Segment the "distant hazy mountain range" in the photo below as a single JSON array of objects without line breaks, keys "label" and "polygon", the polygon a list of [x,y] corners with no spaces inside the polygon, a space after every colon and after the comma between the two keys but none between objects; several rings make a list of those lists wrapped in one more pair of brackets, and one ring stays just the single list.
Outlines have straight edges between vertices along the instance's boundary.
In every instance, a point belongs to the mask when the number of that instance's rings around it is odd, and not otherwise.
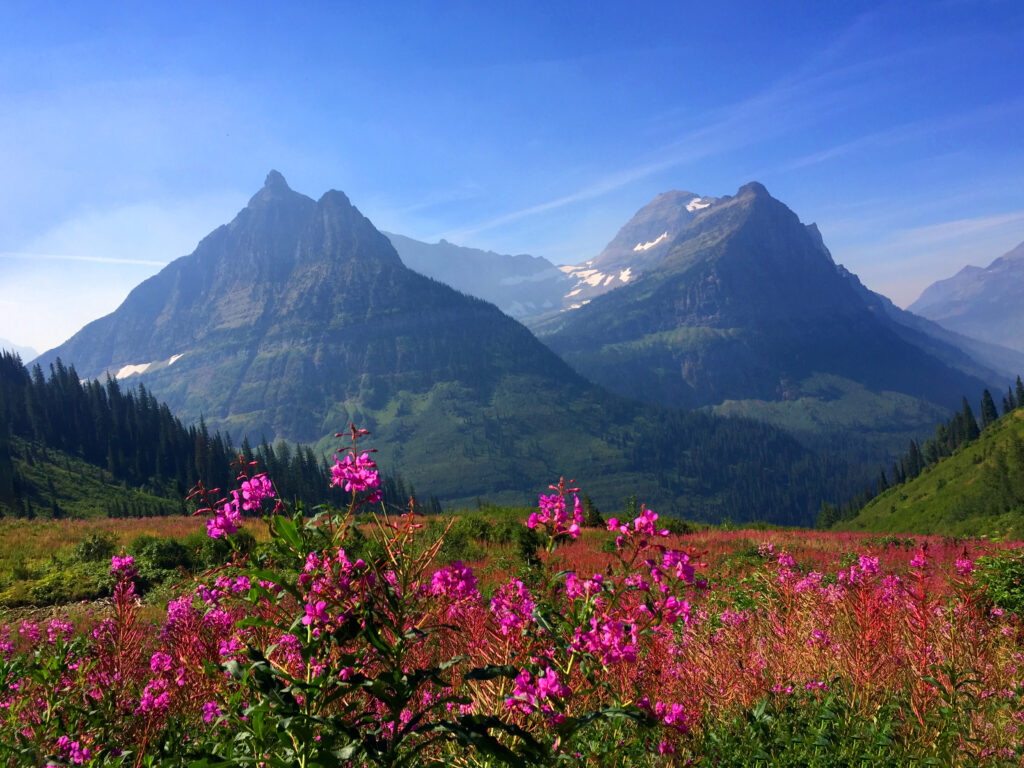
[{"label": "distant hazy mountain range", "polygon": [[235,219],[206,236],[191,255],[178,259],[134,289],[117,311],[86,326],[66,343],[40,356],[44,366],[59,357],[84,377],[111,375],[144,385],[182,417],[258,440],[263,435],[333,447],[331,435],[351,422],[372,429],[382,466],[396,468],[416,487],[447,500],[525,501],[561,474],[577,479],[600,504],[617,504],[632,491],[667,511],[703,519],[758,517],[793,522],[812,521],[822,499],[848,494],[860,475],[836,459],[816,457],[782,431],[754,422],[667,410],[616,397],[581,377],[522,326],[492,305],[416,273],[403,264],[391,243],[337,190],[315,201],[290,189],[281,175],[274,172]]},{"label": "distant hazy mountain range", "polygon": [[4,338],[0,338],[0,350],[6,350],[17,353],[24,362],[28,362],[37,357],[38,353],[33,347],[18,345]]},{"label": "distant hazy mountain range", "polygon": [[412,269],[442,282],[462,292],[485,300],[494,304],[507,314],[516,318],[545,314],[562,308],[566,294],[573,288],[574,281],[550,261],[541,257],[526,255],[509,256],[455,245],[443,239],[435,244],[424,243],[401,235],[384,233],[389,239],[405,265]]},{"label": "distant hazy mountain range", "polygon": [[933,283],[908,309],[913,312],[934,321],[947,329],[1024,353],[1024,242],[994,261],[986,268],[966,266],[953,277]]}]

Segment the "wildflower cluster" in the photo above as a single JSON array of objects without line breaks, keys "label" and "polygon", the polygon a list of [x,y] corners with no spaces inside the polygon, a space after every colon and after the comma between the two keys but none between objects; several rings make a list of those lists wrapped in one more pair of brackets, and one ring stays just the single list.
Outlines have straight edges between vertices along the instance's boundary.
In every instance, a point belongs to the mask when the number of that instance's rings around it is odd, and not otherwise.
[{"label": "wildflower cluster", "polygon": [[[547,536],[519,570],[497,557],[486,566],[440,560],[443,541],[411,513],[397,516],[375,503],[381,479],[369,452],[358,446],[365,432],[351,427],[352,444],[336,461],[332,481],[352,495],[347,508],[306,516],[277,500],[269,477],[243,470],[237,491],[207,508],[209,535],[232,540],[242,513],[266,512],[269,540],[244,557],[234,545],[224,562],[174,594],[156,627],[141,619],[135,558],[121,553],[110,558],[113,600],[83,628],[60,616],[0,628],[0,760],[11,764],[121,766],[130,764],[409,765],[432,763],[540,765],[558,763],[674,765],[730,760],[719,751],[739,722],[754,730],[736,744],[779,730],[762,751],[801,740],[792,712],[853,712],[850,718],[900,713],[869,748],[897,755],[909,751],[922,763],[1009,765],[1020,755],[1024,717],[1024,629],[1014,613],[992,605],[974,583],[977,553],[936,543],[909,553],[843,542],[827,552],[790,533],[709,532],[674,538],[646,506],[626,519],[609,519],[607,532],[583,531],[578,489],[559,481],[524,523]],[[815,735],[843,720],[812,716]],[[717,565],[702,575],[710,548],[719,549]],[[814,749],[844,744],[832,731]],[[848,741],[868,743],[858,730]]]}]

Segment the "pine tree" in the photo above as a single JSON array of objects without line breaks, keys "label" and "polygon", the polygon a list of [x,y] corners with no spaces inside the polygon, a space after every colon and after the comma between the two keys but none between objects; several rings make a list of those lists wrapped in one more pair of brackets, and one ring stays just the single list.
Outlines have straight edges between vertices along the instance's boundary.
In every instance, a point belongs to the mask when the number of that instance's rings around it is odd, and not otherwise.
[{"label": "pine tree", "polygon": [[1018,407],[1024,407],[1024,383],[1019,375],[1016,381],[1016,401]]},{"label": "pine tree", "polygon": [[961,421],[965,441],[971,441],[976,439],[980,436],[980,431],[975,416],[965,395],[962,400]]},{"label": "pine tree", "polygon": [[987,388],[983,392],[981,404],[981,411],[983,428],[987,428],[991,424],[998,420],[998,413],[991,394]]}]

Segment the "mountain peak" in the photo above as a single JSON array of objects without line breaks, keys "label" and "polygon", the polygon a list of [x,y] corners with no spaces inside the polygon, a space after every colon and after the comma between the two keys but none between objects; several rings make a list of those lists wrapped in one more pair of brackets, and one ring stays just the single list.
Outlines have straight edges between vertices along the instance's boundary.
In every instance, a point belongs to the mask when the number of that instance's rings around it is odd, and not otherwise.
[{"label": "mountain peak", "polygon": [[291,190],[282,174],[276,170],[272,169],[268,174],[265,180],[264,189]]},{"label": "mountain peak", "polygon": [[249,208],[274,201],[286,199],[299,195],[289,187],[283,175],[275,170],[271,170],[266,177],[263,187],[249,200]]},{"label": "mountain peak", "polygon": [[737,197],[745,196],[746,195],[758,197],[771,197],[764,185],[756,181],[751,181],[740,188],[737,193]]}]

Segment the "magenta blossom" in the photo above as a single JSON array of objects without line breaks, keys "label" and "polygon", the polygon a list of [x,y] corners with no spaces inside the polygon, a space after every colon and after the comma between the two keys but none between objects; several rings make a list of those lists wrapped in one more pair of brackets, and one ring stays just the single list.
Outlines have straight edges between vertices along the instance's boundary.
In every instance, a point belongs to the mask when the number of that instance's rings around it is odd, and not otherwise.
[{"label": "magenta blossom", "polygon": [[559,486],[549,486],[558,493],[539,496],[538,511],[531,514],[527,521],[527,528],[534,529],[541,526],[546,527],[552,537],[567,535],[574,539],[578,537],[583,519],[581,502],[575,494],[572,514],[567,510],[566,495],[578,489],[564,487],[564,480],[560,480]]},{"label": "magenta blossom", "polygon": [[270,479],[264,474],[259,474],[251,478],[244,480],[241,485],[242,509],[246,511],[250,511],[259,510],[260,502],[264,499],[273,498],[275,494]]},{"label": "magenta blossom", "polygon": [[[351,452],[340,460],[335,455],[335,463],[332,469],[332,479],[331,484],[339,487],[348,492],[358,492],[378,489],[380,485],[380,477],[375,464],[370,457],[369,452],[364,452],[355,457]],[[379,499],[379,492],[372,495],[375,501]]]}]

